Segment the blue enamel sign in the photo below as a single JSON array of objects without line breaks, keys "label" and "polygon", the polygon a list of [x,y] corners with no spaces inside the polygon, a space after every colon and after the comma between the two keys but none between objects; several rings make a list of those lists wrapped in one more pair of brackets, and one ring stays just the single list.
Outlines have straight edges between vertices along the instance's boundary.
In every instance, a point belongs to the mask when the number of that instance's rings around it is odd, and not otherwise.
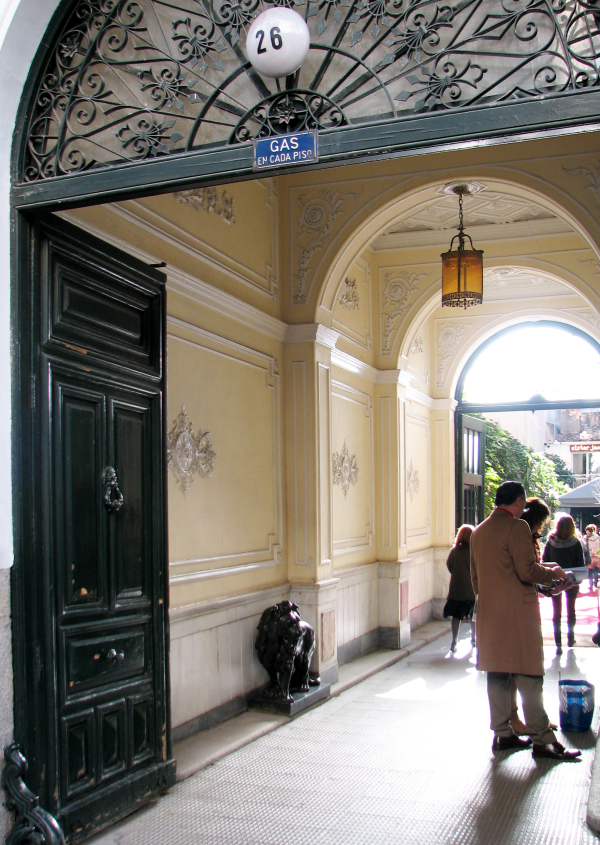
[{"label": "blue enamel sign", "polygon": [[263,138],[254,139],[254,152],[253,169],[257,170],[280,166],[314,162],[318,160],[318,150],[317,131],[313,130]]}]

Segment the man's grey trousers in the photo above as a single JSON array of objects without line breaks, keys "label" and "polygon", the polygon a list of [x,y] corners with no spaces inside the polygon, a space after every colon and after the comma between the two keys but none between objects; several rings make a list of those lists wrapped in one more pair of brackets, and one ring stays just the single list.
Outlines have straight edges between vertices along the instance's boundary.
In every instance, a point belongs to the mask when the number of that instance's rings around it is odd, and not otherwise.
[{"label": "man's grey trousers", "polygon": [[537,744],[550,744],[556,741],[556,736],[550,728],[549,718],[544,708],[543,699],[543,676],[534,676],[519,674],[487,672],[487,687],[490,710],[491,722],[490,726],[496,736],[510,737],[513,732],[509,723],[511,715],[511,678],[514,678],[518,692],[521,696],[525,723],[532,741]]}]

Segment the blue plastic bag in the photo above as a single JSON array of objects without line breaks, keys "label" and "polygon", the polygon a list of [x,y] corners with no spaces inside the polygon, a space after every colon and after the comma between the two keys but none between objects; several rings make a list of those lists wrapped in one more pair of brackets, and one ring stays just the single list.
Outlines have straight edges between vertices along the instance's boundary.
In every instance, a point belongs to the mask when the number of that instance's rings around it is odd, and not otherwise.
[{"label": "blue plastic bag", "polygon": [[591,726],[594,712],[595,700],[595,688],[591,683],[581,680],[559,680],[559,706],[560,726],[563,731],[582,732],[588,730]]}]

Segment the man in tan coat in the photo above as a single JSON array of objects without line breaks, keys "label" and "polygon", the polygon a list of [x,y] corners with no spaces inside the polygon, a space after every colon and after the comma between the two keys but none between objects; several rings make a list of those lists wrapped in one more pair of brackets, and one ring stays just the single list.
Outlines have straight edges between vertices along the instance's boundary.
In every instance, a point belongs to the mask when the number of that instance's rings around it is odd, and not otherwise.
[{"label": "man in tan coat", "polygon": [[[505,482],[498,487],[493,513],[473,531],[471,539],[471,577],[477,600],[477,668],[486,672],[494,751],[516,750],[533,746],[533,756],[564,760],[578,760],[581,752],[568,751],[556,740],[543,704],[543,650],[540,614],[536,584],[564,586],[568,577],[558,565],[551,568],[537,564],[529,526],[520,518],[527,502],[523,486],[516,482]],[[514,734],[509,723],[511,712],[511,676],[521,696],[526,723],[531,739],[523,740]]]}]

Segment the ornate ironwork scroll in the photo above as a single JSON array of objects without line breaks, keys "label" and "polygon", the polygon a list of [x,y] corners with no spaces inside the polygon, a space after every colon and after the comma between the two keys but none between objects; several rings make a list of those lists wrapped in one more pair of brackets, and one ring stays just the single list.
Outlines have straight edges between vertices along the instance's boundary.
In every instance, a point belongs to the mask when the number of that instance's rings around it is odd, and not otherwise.
[{"label": "ornate ironwork scroll", "polygon": [[[298,129],[324,129],[437,111],[480,108],[513,100],[555,97],[591,90],[600,84],[600,6],[597,0],[339,0],[117,0],[78,0],[65,24],[39,84],[27,130],[23,181],[39,180],[100,166],[231,144]],[[261,78],[248,64],[244,50],[247,25],[257,13],[274,4],[291,6],[305,16],[311,33],[311,48],[302,68],[283,82]]]},{"label": "ornate ironwork scroll", "polygon": [[193,430],[191,422],[188,422],[186,409],[184,405],[178,419],[167,436],[167,459],[168,467],[172,468],[185,495],[196,475],[211,477],[216,456],[212,449],[212,436],[210,432],[200,432],[196,435]]},{"label": "ornate ironwork scroll", "polygon": [[3,772],[3,785],[8,794],[6,803],[8,808],[16,812],[16,820],[14,828],[6,839],[6,845],[65,845],[63,834],[59,824],[51,814],[39,807],[39,798],[23,783],[27,772],[27,762],[16,742],[4,749],[5,764]]}]

